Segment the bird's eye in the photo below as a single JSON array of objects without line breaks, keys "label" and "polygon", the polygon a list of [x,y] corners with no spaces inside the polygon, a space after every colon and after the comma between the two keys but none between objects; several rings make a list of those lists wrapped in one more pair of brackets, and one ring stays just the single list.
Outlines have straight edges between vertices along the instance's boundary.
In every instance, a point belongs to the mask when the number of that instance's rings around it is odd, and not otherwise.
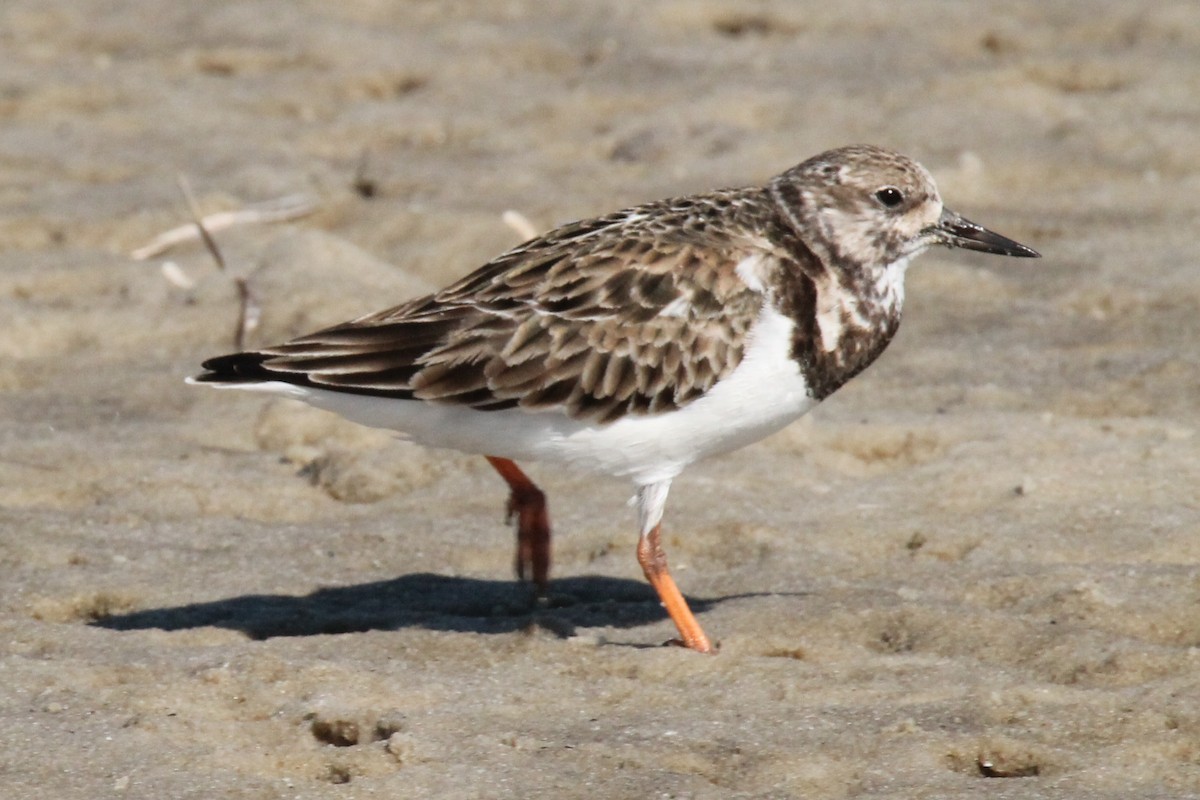
[{"label": "bird's eye", "polygon": [[903,202],[904,196],[900,190],[891,186],[887,186],[877,191],[874,196],[883,205],[889,208],[893,208],[899,205]]}]

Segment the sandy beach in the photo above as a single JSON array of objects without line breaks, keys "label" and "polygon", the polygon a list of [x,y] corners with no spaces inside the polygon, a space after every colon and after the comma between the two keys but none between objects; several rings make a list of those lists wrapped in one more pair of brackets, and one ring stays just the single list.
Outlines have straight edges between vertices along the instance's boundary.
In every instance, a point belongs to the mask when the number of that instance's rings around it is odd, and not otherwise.
[{"label": "sandy beach", "polygon": [[[180,798],[1179,798],[1200,796],[1200,269],[1200,5],[1188,2],[786,2],[553,2],[8,0],[0,7],[0,726],[0,797],[18,799]],[[265,344],[395,304],[463,275],[523,239],[502,217],[512,209],[538,230],[656,198],[760,182],[817,152],[857,141],[897,148],[931,169],[949,208],[1042,251],[1036,262],[938,249],[909,270],[904,326],[882,359],[813,413],[776,436],[685,472],[674,484],[665,522],[673,572],[721,652],[714,658],[660,645],[675,633],[634,559],[637,531],[626,482],[525,464],[549,495],[556,532],[553,595],[539,607],[515,580],[503,485],[480,457],[423,449],[287,401],[185,386],[204,358],[232,351],[242,277],[262,315],[247,344]],[[313,214],[215,232],[226,271],[194,240],[142,261],[131,253],[191,217],[177,181],[184,174],[204,215],[302,195]]]}]

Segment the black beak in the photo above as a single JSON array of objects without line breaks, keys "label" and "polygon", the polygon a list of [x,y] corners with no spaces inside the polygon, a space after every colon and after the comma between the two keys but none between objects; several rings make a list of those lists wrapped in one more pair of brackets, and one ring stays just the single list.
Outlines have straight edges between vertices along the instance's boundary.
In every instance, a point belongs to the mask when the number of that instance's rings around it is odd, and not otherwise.
[{"label": "black beak", "polygon": [[955,247],[1006,256],[1039,258],[1040,254],[1033,249],[991,231],[947,209],[943,209],[939,222],[931,230],[938,243],[951,247]]}]

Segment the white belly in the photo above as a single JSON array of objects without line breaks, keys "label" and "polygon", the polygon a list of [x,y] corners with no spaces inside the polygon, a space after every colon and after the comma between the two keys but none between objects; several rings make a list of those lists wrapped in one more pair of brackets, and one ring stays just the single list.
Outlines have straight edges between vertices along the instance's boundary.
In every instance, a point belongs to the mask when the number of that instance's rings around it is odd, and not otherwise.
[{"label": "white belly", "polygon": [[816,406],[796,363],[790,357],[792,322],[774,310],[766,307],[751,333],[750,341],[740,366],[703,396],[676,411],[650,416],[633,416],[602,425],[573,420],[557,412],[516,409],[478,411],[460,406],[383,398],[304,387],[280,382],[233,385],[229,387],[265,391],[299,399],[364,425],[397,431],[402,437],[424,445],[523,460],[536,460],[568,464],[592,471],[630,477],[639,485],[669,480],[693,462],[712,455],[735,450],[775,432]]}]

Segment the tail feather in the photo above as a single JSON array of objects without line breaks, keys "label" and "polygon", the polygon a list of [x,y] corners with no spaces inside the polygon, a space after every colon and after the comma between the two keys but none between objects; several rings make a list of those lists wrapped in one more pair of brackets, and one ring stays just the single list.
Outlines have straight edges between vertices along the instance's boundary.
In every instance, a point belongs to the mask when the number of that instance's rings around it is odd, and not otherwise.
[{"label": "tail feather", "polygon": [[201,366],[206,371],[192,378],[190,382],[197,383],[232,384],[278,380],[280,376],[266,369],[263,364],[271,356],[256,352],[243,352],[212,358],[204,361]]},{"label": "tail feather", "polygon": [[[319,374],[278,364],[273,367],[270,362],[287,359],[271,353],[249,351],[211,358],[202,363],[203,372],[185,381],[190,384],[206,384],[214,386],[257,388],[254,384],[269,384],[276,387],[280,384],[289,384],[299,387],[309,387],[349,393],[404,399],[413,399],[413,391],[407,387],[407,379],[411,376],[403,370],[416,371],[416,367],[411,366],[374,374],[376,378],[392,378],[392,383],[384,382],[379,385],[360,386],[343,376],[335,375],[325,379]],[[395,385],[402,375],[404,385]]]}]

